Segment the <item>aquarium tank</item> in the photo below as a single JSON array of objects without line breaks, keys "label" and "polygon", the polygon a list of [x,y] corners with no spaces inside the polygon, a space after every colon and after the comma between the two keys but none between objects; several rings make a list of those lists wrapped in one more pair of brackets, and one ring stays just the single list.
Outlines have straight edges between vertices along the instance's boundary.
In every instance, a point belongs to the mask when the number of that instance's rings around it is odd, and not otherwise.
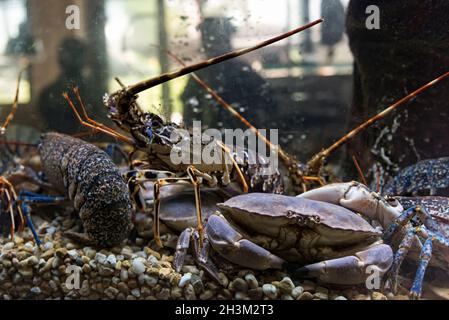
[{"label": "aquarium tank", "polygon": [[[447,97],[449,86],[448,22],[449,4],[445,1],[319,0],[0,0],[0,299],[167,300],[270,300],[260,312],[276,315],[274,300],[378,300],[449,299],[449,154]],[[168,313],[185,316],[209,311],[186,304],[172,304]],[[263,305],[253,303],[250,314]]]}]

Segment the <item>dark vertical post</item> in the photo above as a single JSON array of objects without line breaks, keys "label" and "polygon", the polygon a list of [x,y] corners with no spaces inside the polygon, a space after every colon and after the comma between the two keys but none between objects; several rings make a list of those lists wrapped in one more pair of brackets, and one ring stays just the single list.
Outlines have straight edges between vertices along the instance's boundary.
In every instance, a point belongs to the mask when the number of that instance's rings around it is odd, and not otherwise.
[{"label": "dark vertical post", "polygon": [[[165,7],[164,0],[158,0],[158,16],[159,38],[159,44],[161,48],[167,48],[167,34],[166,30]],[[164,115],[168,117],[171,115],[170,96],[170,89],[168,83],[162,83],[162,96]],[[168,58],[166,54],[163,50],[159,50],[159,62],[161,70],[161,74],[168,72]]]},{"label": "dark vertical post", "polygon": [[[308,53],[312,52],[313,50],[313,44],[311,38],[311,30],[304,30],[303,35],[304,39],[300,46],[300,48],[303,52]],[[309,0],[301,0],[302,4],[302,11],[303,23],[308,23],[310,20],[310,9]]]},{"label": "dark vertical post", "polygon": [[86,22],[86,38],[88,50],[87,55],[87,60],[91,73],[89,76],[90,88],[89,93],[91,96],[84,98],[92,107],[96,120],[109,122],[109,120],[106,116],[104,108],[102,106],[102,98],[104,93],[108,92],[107,82],[108,76],[108,60],[106,46],[105,25],[106,21],[105,8],[105,1],[101,0],[91,1],[87,0],[85,2],[87,17]]},{"label": "dark vertical post", "polygon": [[[286,4],[287,14],[285,28],[284,30],[287,31],[291,28],[291,18],[290,20],[291,5],[290,0],[286,0]],[[287,41],[285,48],[288,61],[288,66],[290,69],[291,63],[290,53],[292,42],[291,38],[288,38]]]}]

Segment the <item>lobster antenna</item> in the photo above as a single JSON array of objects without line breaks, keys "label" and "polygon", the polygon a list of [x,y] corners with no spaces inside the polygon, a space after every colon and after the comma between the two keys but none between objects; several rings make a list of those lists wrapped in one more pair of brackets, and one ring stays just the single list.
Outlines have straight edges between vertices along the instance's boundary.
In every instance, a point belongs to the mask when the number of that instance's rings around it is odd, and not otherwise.
[{"label": "lobster antenna", "polygon": [[21,69],[18,76],[14,101],[10,112],[6,118],[4,123],[3,124],[0,128],[0,136],[4,134],[9,124],[13,119],[18,106],[19,91],[22,74],[24,70],[25,69]]},{"label": "lobster antenna", "polygon": [[254,46],[233,51],[205,61],[182,68],[172,72],[169,72],[153,78],[139,82],[139,83],[126,87],[126,94],[132,96],[137,94],[142,91],[176,78],[218,63],[223,62],[248,53],[284,39],[314,26],[323,22],[324,20],[320,18],[312,22],[283,34],[261,42]]},{"label": "lobster antenna", "polygon": [[330,154],[356,136],[370,126],[375,123],[384,118],[397,108],[403,105],[408,102],[421,93],[427,90],[443,80],[449,76],[449,72],[447,72],[419,88],[391,105],[379,113],[352,130],[341,138],[336,142],[326,149],[323,150],[311,158],[312,159],[308,162],[308,166],[312,172],[319,171],[323,164],[325,158],[327,158]]},{"label": "lobster antenna", "polygon": [[358,161],[356,156],[354,155],[353,154],[352,159],[360,177],[362,183],[366,186],[368,186],[365,176]]},{"label": "lobster antenna", "polygon": [[122,89],[124,89],[126,87],[122,81],[117,77],[114,77],[115,81],[119,84]]}]

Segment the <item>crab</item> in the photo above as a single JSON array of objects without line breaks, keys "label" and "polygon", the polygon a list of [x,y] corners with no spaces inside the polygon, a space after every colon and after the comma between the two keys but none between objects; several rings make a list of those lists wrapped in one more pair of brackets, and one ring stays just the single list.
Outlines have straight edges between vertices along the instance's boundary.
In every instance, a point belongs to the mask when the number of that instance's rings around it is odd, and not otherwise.
[{"label": "crab", "polygon": [[[444,269],[449,271],[449,229],[447,216],[440,211],[447,211],[449,200],[445,198],[439,197],[406,199],[387,196],[383,197],[372,191],[366,186],[356,182],[332,184],[301,194],[299,198],[324,201],[330,203],[337,204],[361,214],[365,217],[380,223],[383,230],[382,238],[396,250],[392,266],[384,280],[383,288],[390,281],[393,293],[397,293],[398,281],[398,275],[402,262],[409,252],[419,251],[418,268],[414,281],[409,293],[411,298],[416,299],[421,296],[423,279],[429,262]],[[412,205],[405,210],[401,204]],[[435,208],[440,209],[438,214],[434,214]]]},{"label": "crab", "polygon": [[174,266],[176,270],[180,271],[192,238],[194,245],[195,257],[201,267],[220,282],[215,265],[208,257],[210,249],[228,261],[241,266],[258,270],[275,269],[286,269],[298,276],[317,279],[321,282],[339,285],[353,285],[365,283],[372,272],[366,272],[369,266],[381,276],[388,271],[393,261],[393,252],[390,246],[382,243],[381,232],[372,227],[367,221],[355,213],[343,207],[334,204],[282,195],[261,193],[249,193],[233,197],[222,203],[217,204],[219,210],[210,215],[206,223],[204,245],[199,245],[200,238],[196,229],[192,227],[186,229],[180,234],[175,255]]}]

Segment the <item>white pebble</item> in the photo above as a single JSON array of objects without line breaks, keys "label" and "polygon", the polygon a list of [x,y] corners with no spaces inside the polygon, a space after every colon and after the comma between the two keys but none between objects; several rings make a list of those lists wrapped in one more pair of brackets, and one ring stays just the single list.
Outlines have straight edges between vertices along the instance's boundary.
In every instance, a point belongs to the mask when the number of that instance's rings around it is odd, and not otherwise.
[{"label": "white pebble", "polygon": [[159,266],[159,262],[155,256],[151,255],[150,255],[147,260],[151,265],[152,267],[156,267]]},{"label": "white pebble", "polygon": [[140,296],[140,289],[138,288],[136,288],[132,290],[131,293],[131,294],[137,298],[141,297]]},{"label": "white pebble", "polygon": [[143,264],[142,258],[137,258],[133,260],[132,265],[132,270],[135,274],[139,275],[143,273],[144,273],[146,268],[144,262]]},{"label": "white pebble", "polygon": [[120,278],[115,276],[113,277],[112,278],[112,284],[113,282],[116,286],[120,281]]},{"label": "white pebble", "polygon": [[67,252],[69,256],[71,259],[75,259],[79,257],[79,255],[76,249],[71,249],[73,250],[70,250]]},{"label": "white pebble", "polygon": [[25,242],[24,249],[27,251],[32,252],[34,248],[34,246],[31,242],[27,242],[26,244]]},{"label": "white pebble", "polygon": [[52,226],[50,228],[49,226],[46,230],[47,234],[53,235],[56,231],[57,230],[56,227]]},{"label": "white pebble", "polygon": [[9,250],[13,248],[14,247],[14,243],[13,242],[9,242],[5,244],[3,248],[6,250]]},{"label": "white pebble", "polygon": [[178,284],[178,287],[182,288],[188,283],[189,283],[190,280],[192,275],[191,273],[185,273],[181,278]]},{"label": "white pebble", "polygon": [[39,264],[39,268],[43,267],[46,263],[46,260],[42,258],[40,258],[39,261],[38,266]]},{"label": "white pebble", "polygon": [[270,284],[264,284],[262,287],[264,293],[268,298],[272,299],[276,299],[277,295],[277,289],[274,285]]},{"label": "white pebble", "polygon": [[97,268],[97,264],[94,262],[96,261],[90,260],[88,264],[89,264],[89,265],[92,269],[96,269]]},{"label": "white pebble", "polygon": [[291,294],[291,293],[295,286],[294,285],[292,281],[289,277],[284,277],[280,282],[279,286],[280,288],[284,294]]},{"label": "white pebble", "polygon": [[120,277],[121,281],[126,282],[128,279],[128,271],[125,269],[121,269]]},{"label": "white pebble", "polygon": [[115,256],[115,255],[112,254],[108,256],[107,259],[107,264],[108,264],[113,267],[115,267],[117,260]]},{"label": "white pebble", "polygon": [[146,259],[147,258],[147,254],[143,251],[138,251],[140,252],[136,252],[135,254],[138,258],[139,257]]},{"label": "white pebble", "polygon": [[246,276],[245,274],[245,279],[248,283],[250,289],[254,289],[258,287],[258,282],[254,275],[250,273],[249,272]]},{"label": "white pebble", "polygon": [[97,252],[95,256],[95,261],[99,262],[97,263],[103,264],[105,263],[107,258],[106,255]]},{"label": "white pebble", "polygon": [[293,289],[291,294],[294,299],[297,299],[304,291],[303,287],[299,286],[298,286]]},{"label": "white pebble", "polygon": [[39,294],[42,292],[40,288],[38,287],[32,287],[30,290],[32,293]]},{"label": "white pebble", "polygon": [[145,282],[148,286],[153,287],[158,283],[158,278],[156,277],[145,275]]},{"label": "white pebble", "polygon": [[54,246],[55,245],[51,242],[46,242],[43,247],[45,251],[47,251],[53,248]]},{"label": "white pebble", "polygon": [[141,285],[143,285],[145,281],[145,274],[141,273],[143,274],[140,274],[138,277],[138,283]]}]

